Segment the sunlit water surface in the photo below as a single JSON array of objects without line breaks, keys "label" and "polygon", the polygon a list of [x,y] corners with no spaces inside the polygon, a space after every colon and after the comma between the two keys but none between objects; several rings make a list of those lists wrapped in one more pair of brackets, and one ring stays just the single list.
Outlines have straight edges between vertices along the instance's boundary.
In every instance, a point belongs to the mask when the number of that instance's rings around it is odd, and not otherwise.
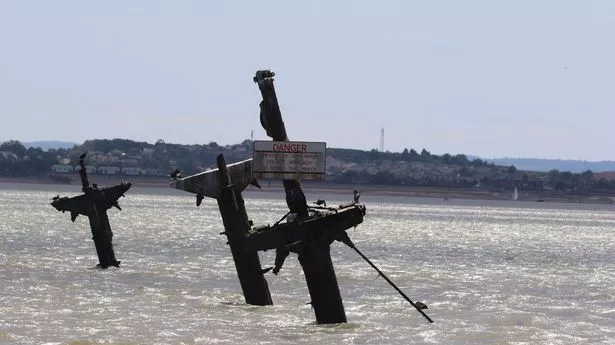
[{"label": "sunlit water surface", "polygon": [[[367,213],[364,223],[349,232],[352,239],[406,294],[429,305],[427,312],[436,322],[430,325],[353,251],[340,243],[333,243],[331,252],[349,323],[337,325],[316,325],[305,280],[295,255],[291,255],[278,276],[266,274],[275,306],[261,307],[245,305],[225,237],[218,235],[223,227],[215,201],[207,200],[197,209],[192,195],[171,190],[135,188],[119,201],[124,211],[109,210],[117,259],[122,261],[121,268],[94,269],[97,259],[86,217],[78,217],[75,223],[49,205],[51,195],[78,195],[77,186],[33,186],[0,184],[0,344],[422,344],[615,344],[615,211],[612,206],[575,205],[376,197],[364,194]],[[244,193],[249,216],[256,224],[273,223],[287,211],[281,194],[248,191]],[[324,198],[332,205],[351,198],[347,195],[308,195],[310,199]],[[274,251],[261,253],[263,268],[273,265]]]}]

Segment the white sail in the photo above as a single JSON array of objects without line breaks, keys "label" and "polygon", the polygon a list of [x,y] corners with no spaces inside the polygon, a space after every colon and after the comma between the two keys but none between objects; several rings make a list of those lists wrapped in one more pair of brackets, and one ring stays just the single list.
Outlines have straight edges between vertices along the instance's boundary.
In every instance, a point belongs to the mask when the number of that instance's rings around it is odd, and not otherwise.
[{"label": "white sail", "polygon": [[518,198],[518,190],[515,186],[514,191],[512,196],[512,200],[515,200],[515,202]]}]

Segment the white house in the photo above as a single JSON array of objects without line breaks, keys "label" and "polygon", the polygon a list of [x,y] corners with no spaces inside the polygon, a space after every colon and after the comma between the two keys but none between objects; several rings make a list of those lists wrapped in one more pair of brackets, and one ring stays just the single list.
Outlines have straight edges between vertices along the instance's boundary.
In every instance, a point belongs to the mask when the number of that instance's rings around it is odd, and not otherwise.
[{"label": "white house", "polygon": [[122,173],[128,175],[137,175],[141,174],[141,168],[135,167],[125,167],[121,169],[121,171]]},{"label": "white house", "polygon": [[51,169],[53,173],[70,173],[74,171],[74,170],[73,166],[69,165],[61,164],[56,164],[52,165]]},{"label": "white house", "polygon": [[166,175],[166,174],[158,169],[154,168],[149,168],[145,169],[145,175],[162,176]]}]

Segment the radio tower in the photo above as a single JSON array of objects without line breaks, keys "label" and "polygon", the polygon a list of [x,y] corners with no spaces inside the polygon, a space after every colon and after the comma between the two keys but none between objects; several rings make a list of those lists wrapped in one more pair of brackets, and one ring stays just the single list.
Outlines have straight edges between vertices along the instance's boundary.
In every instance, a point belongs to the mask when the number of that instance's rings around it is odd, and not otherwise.
[{"label": "radio tower", "polygon": [[384,152],[384,128],[381,129],[380,142],[380,152]]}]

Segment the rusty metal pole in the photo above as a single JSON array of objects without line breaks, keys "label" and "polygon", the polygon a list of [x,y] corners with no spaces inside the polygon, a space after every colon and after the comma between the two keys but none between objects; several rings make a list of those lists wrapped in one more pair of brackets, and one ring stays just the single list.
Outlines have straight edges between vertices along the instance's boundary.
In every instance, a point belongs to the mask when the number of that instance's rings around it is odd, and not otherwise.
[{"label": "rusty metal pole", "polygon": [[[306,281],[311,298],[311,304],[314,309],[317,323],[323,324],[347,322],[340,292],[330,255],[330,244],[326,241],[317,241],[305,247],[299,253],[298,258],[303,269]],[[274,72],[266,70],[257,71],[253,81],[258,84],[263,100],[260,104],[260,121],[268,136],[275,141],[288,141],[286,130],[282,118],[273,83]],[[287,204],[290,212],[296,214],[298,218],[308,217],[307,202],[299,181],[286,179],[282,181],[285,189]],[[281,248],[276,252],[276,267],[281,264],[289,252]]]},{"label": "rusty metal pole", "polygon": [[86,154],[82,154],[79,161],[80,167],[79,173],[81,178],[83,195],[70,198],[56,196],[50,204],[59,211],[64,212],[68,211],[71,215],[71,219],[73,223],[78,215],[83,215],[88,217],[92,235],[99,260],[98,267],[105,268],[112,266],[119,267],[120,262],[116,259],[112,243],[112,239],[113,235],[107,214],[107,210],[113,206],[121,210],[117,201],[131,187],[131,183],[122,183],[116,186],[99,188],[95,183],[90,186],[84,161]]},{"label": "rusty metal pole", "polygon": [[267,282],[265,279],[258,254],[256,250],[244,250],[245,239],[250,228],[246,211],[241,193],[236,191],[228,172],[224,157],[221,153],[217,158],[217,162],[220,185],[220,195],[217,201],[225,229],[225,231],[235,264],[240,283],[246,303],[253,305],[273,305]]},{"label": "rusty metal pole", "polygon": [[91,204],[91,208],[88,216],[92,235],[99,260],[98,266],[104,268],[111,266],[119,267],[120,262],[116,259],[112,243],[113,234],[110,225],[108,216],[104,207],[99,207],[103,200],[96,200],[102,198],[98,195],[92,194],[88,196],[96,201]]}]

